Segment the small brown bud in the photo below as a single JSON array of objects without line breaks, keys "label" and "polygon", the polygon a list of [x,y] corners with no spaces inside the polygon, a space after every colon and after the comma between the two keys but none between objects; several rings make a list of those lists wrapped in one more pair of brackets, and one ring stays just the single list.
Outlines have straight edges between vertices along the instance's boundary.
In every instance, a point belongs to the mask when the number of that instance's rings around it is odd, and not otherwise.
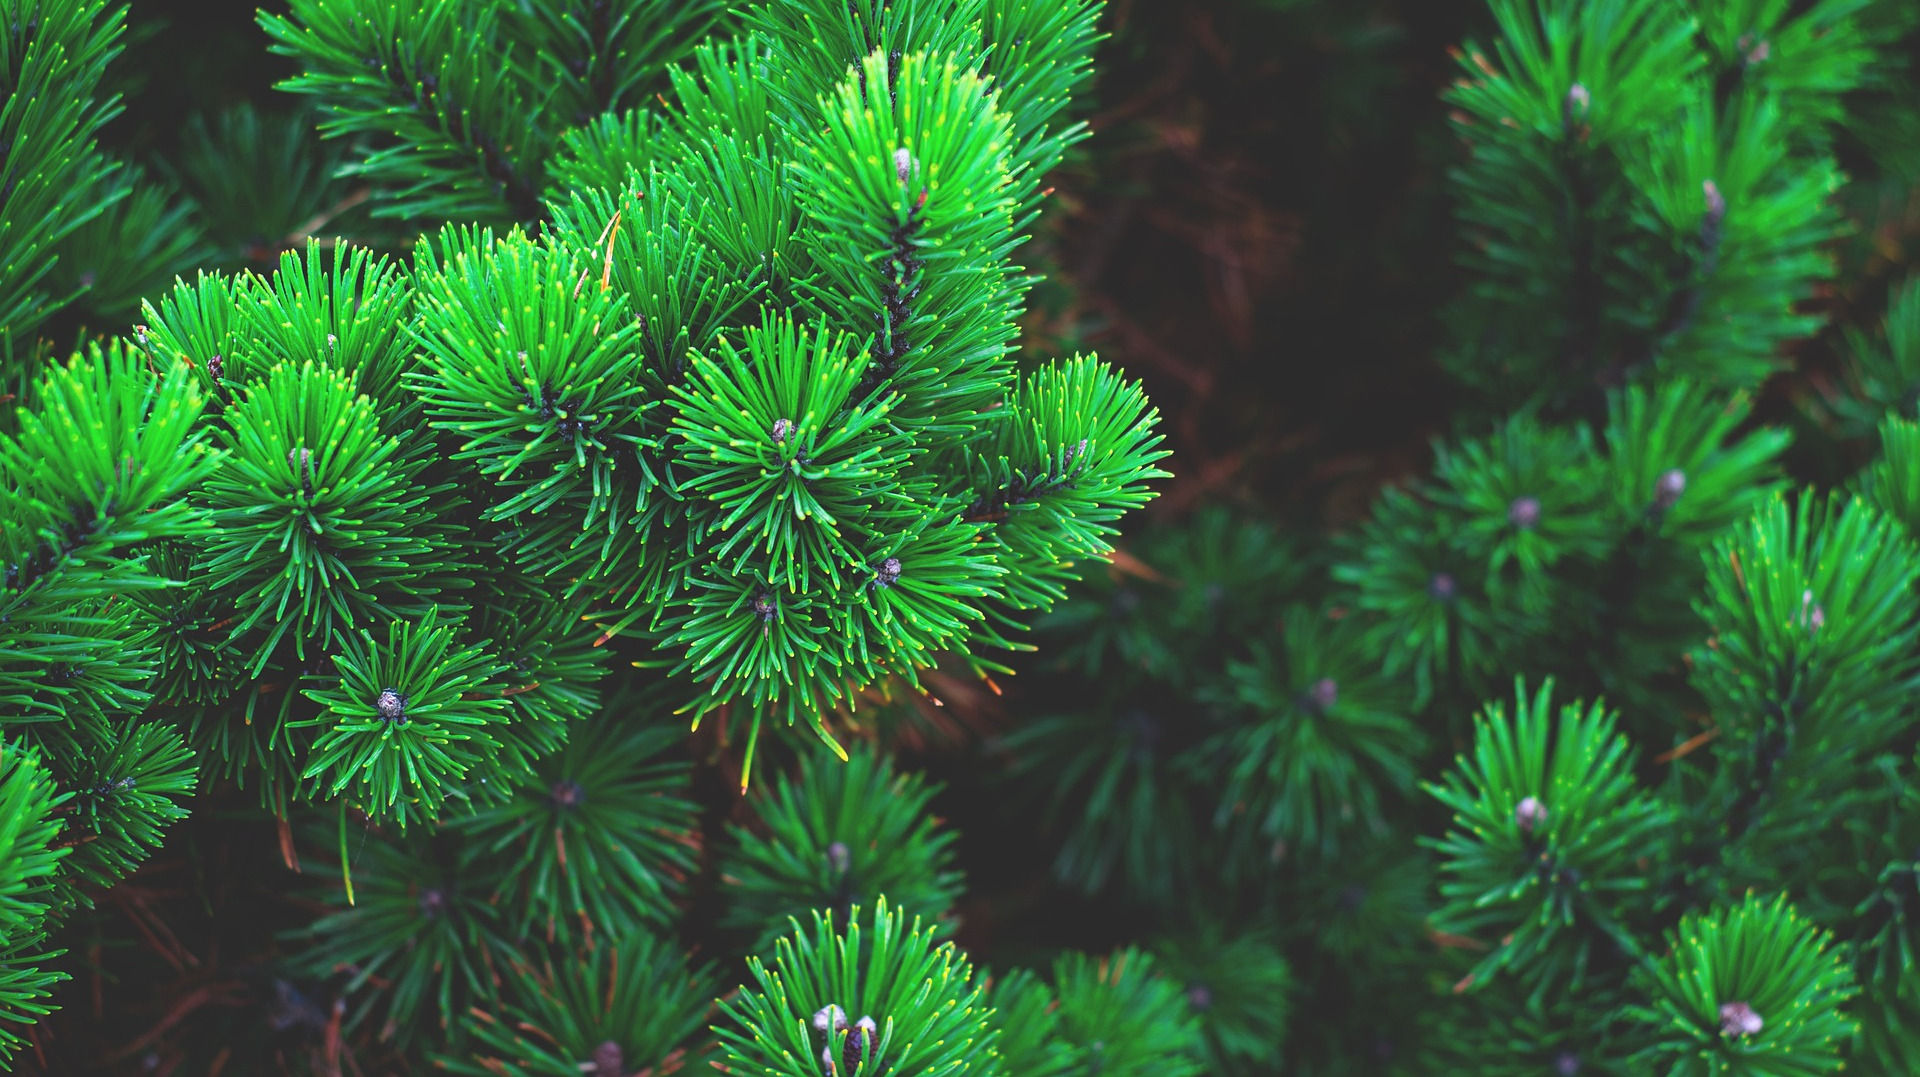
[{"label": "small brown bud", "polygon": [[595,1048],[590,1063],[592,1077],[625,1077],[624,1054],[620,1045],[616,1042],[609,1040]]},{"label": "small brown bud", "polygon": [[1523,833],[1530,834],[1547,816],[1547,810],[1540,800],[1529,795],[1516,805],[1514,814],[1515,822]]},{"label": "small brown bud", "polygon": [[1316,681],[1307,693],[1308,704],[1317,713],[1324,714],[1331,711],[1338,701],[1338,685],[1334,679],[1323,677]]},{"label": "small brown bud", "polygon": [[843,1047],[842,1056],[843,1073],[853,1075],[872,1051],[878,1027],[871,1017],[863,1016],[847,1034]]},{"label": "small brown bud", "polygon": [[308,496],[312,496],[315,477],[312,454],[310,450],[303,446],[289,451],[288,458],[298,477],[303,491]]},{"label": "small brown bud", "polygon": [[1724,217],[1727,209],[1727,204],[1724,196],[1714,181],[1710,179],[1702,182],[1703,197],[1706,205],[1706,220],[1708,227],[1716,227]]},{"label": "small brown bud", "polygon": [[1756,1035],[1763,1026],[1763,1018],[1745,1001],[1735,1001],[1722,1004],[1719,1009],[1722,1034],[1728,1037],[1738,1037]]},{"label": "small brown bud", "polygon": [[1571,85],[1563,100],[1563,123],[1570,128],[1585,120],[1591,106],[1592,98],[1590,91],[1582,84],[1577,82]]},{"label": "small brown bud", "polygon": [[571,779],[564,779],[551,786],[550,797],[555,806],[564,809],[578,808],[584,801],[585,793],[584,788],[578,781]]},{"label": "small brown bud", "polygon": [[1508,518],[1511,525],[1520,530],[1531,530],[1539,521],[1542,509],[1540,501],[1536,497],[1524,496],[1513,500],[1509,507]]},{"label": "small brown bud", "polygon": [[407,697],[391,686],[380,691],[374,705],[377,715],[383,720],[398,724],[405,724],[408,720],[406,715]]},{"label": "small brown bud", "polygon": [[1661,474],[1656,483],[1654,505],[1661,510],[1670,509],[1679,499],[1686,489],[1687,480],[1684,472],[1677,468],[1667,470]]},{"label": "small brown bud", "polygon": [[1813,601],[1812,590],[1803,591],[1802,609],[1800,617],[1801,623],[1811,632],[1816,631],[1824,625],[1825,617],[1823,607]]},{"label": "small brown bud", "polygon": [[771,429],[771,437],[776,445],[784,444],[793,429],[793,424],[791,420],[786,418],[782,418],[775,421]]}]

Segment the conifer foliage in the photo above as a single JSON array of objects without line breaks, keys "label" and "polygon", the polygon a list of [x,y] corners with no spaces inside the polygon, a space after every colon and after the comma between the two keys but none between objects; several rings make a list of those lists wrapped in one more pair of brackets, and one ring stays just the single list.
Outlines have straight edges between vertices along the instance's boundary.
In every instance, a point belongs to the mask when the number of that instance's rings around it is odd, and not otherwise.
[{"label": "conifer foliage", "polygon": [[[107,65],[119,50],[125,9],[102,0],[92,3],[9,3],[0,50],[0,72],[9,106],[0,122],[0,143],[6,147],[5,214],[0,219],[0,248],[8,268],[0,280],[0,325],[5,327],[4,355],[31,352],[36,331],[70,295],[60,273],[60,245],[130,194],[130,185],[113,185],[114,165],[97,147],[97,133],[119,110],[119,102],[102,89]],[[10,380],[18,371],[0,367]]]},{"label": "conifer foliage", "polygon": [[[1007,357],[1022,279],[1011,261],[1019,196],[1031,179],[982,72],[979,11],[927,22],[962,38],[942,54],[898,27],[832,10],[870,40],[851,73],[768,27],[732,46],[758,68],[709,68],[715,78],[744,78],[793,64],[842,89],[810,102],[764,101],[751,138],[691,109],[657,142],[616,187],[569,192],[540,235],[453,224],[423,238],[409,270],[359,253],[289,255],[272,277],[201,278],[152,304],[142,336],[157,364],[192,365],[216,399],[228,450],[204,500],[217,537],[185,588],[241,611],[221,643],[240,675],[244,707],[199,707],[184,717],[201,743],[247,746],[214,754],[259,770],[266,795],[343,794],[396,823],[435,817],[449,794],[487,801],[584,712],[595,671],[585,649],[627,631],[676,656],[695,718],[723,704],[786,724],[885,676],[911,676],[938,652],[1000,642],[1012,616],[1050,602],[1066,563],[1099,553],[1118,513],[1143,500],[1157,454],[1140,391],[1089,359],[1017,373]],[[314,11],[366,35],[365,61],[394,67],[385,43],[417,36],[330,8]],[[722,223],[719,193],[759,180],[766,217]],[[331,21],[303,36],[269,18],[315,67],[340,58]],[[427,28],[507,32],[446,4]],[[1032,63],[1073,67],[1085,33]],[[432,203],[409,212],[454,217],[475,207]],[[769,245],[745,250],[728,234],[736,225]],[[582,673],[563,694],[560,664]],[[566,628],[584,614],[600,632]],[[421,187],[453,187],[414,170]]]},{"label": "conifer foliage", "polygon": [[[185,1001],[136,1041],[156,1069],[635,1076],[708,1069],[808,1077],[1351,1074],[1812,1074],[1920,1072],[1920,746],[1909,705],[1920,677],[1920,281],[1896,285],[1879,332],[1821,333],[1850,226],[1849,170],[1899,172],[1888,105],[1920,108],[1900,55],[1920,39],[1920,12],[1893,0],[1490,0],[1446,97],[1460,279],[1438,358],[1465,402],[1424,468],[1330,536],[1215,504],[1118,539],[1119,523],[1151,498],[1168,454],[1142,385],[1090,354],[1025,354],[1030,237],[1075,146],[1105,12],[1098,0],[294,0],[257,18],[294,111],[239,108],[189,122],[170,158],[123,158],[104,148],[130,12],[100,0],[0,0],[0,918],[0,1065],[42,1059],[77,972],[105,982],[100,906],[211,805],[280,834],[278,931],[257,958],[272,1033],[193,1043]],[[997,716],[910,725],[900,715],[938,713],[1020,671]],[[1842,348],[1838,376],[1793,380],[1794,349]],[[1067,908],[1036,941],[1020,911]]]},{"label": "conifer foliage", "polygon": [[[338,851],[343,906],[305,931],[316,978],[348,968],[347,993],[371,992],[346,1023],[403,1045],[511,1054],[533,999],[575,992],[661,1021],[649,1035],[608,1015],[580,1048],[610,1074],[676,1060],[704,1013],[705,973],[676,981],[671,944],[653,945],[693,864],[669,730],[725,713],[743,788],[765,725],[808,727],[845,759],[826,714],[874,685],[905,685],[945,654],[993,668],[1029,614],[1052,604],[1159,476],[1155,416],[1138,387],[1090,356],[1017,365],[1016,322],[1032,280],[1014,258],[1040,201],[1039,175],[1086,132],[1062,112],[1087,75],[1098,7],[987,0],[908,4],[764,4],[733,14],[714,4],[300,4],[260,22],[301,71],[284,88],[313,99],[324,135],[351,141],[341,175],[370,185],[373,211],[425,232],[399,256],[313,239],[266,272],[204,273],[148,298],[128,333],[39,371],[0,431],[1,694],[8,824],[5,1015],[17,1021],[45,1011],[47,928],[139,863],[200,781],[236,782]],[[103,210],[83,197],[105,166],[86,142],[113,104],[94,95],[123,14],[76,0],[11,5],[9,147],[59,148],[58,165],[21,163],[8,187],[9,265],[50,264],[45,249]],[[884,1029],[828,1030],[850,1070],[863,1053],[952,1071],[954,1051],[991,1058],[991,1040],[947,1036],[984,1016],[925,993],[884,948],[866,957],[881,995],[842,1000],[881,1011]],[[875,876],[938,916],[954,885],[919,880],[940,852],[912,799],[890,805],[914,854]],[[8,273],[6,326],[25,338],[50,302],[41,275]],[[616,651],[668,669],[646,704],[604,690]],[[881,807],[884,764],[869,760],[832,777]],[[845,948],[826,927],[788,961]],[[883,850],[847,832],[863,876]],[[900,935],[883,905],[874,938]]]},{"label": "conifer foliage", "polygon": [[[1900,86],[1893,43],[1911,40],[1915,14],[1904,5],[1492,1],[1492,38],[1463,45],[1452,103],[1464,289],[1445,311],[1452,337],[1441,357],[1470,395],[1426,474],[1381,493],[1367,517],[1330,541],[1282,533],[1257,513],[1213,509],[1133,535],[1122,559],[1046,617],[1033,717],[1003,738],[1008,793],[1062,834],[1047,846],[1060,882],[1183,927],[1154,942],[1190,988],[1178,1010],[1198,1020],[1216,1072],[1583,1074],[1914,1073],[1912,792],[1920,780],[1909,706],[1914,684],[1914,286],[1896,287],[1883,333],[1853,332],[1846,367],[1808,413],[1868,464],[1816,486],[1784,478],[1790,431],[1757,422],[1753,391],[1818,322],[1806,300],[1829,286],[1840,219],[1835,145],[1851,137],[1850,95]],[[1236,984],[1289,997],[1301,1016],[1248,1052]],[[1233,960],[1207,965],[1205,954],[1238,934]]]}]

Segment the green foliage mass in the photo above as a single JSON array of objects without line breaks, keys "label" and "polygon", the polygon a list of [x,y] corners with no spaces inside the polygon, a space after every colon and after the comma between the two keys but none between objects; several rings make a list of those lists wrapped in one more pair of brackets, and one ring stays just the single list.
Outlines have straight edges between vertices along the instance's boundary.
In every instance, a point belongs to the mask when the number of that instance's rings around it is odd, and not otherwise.
[{"label": "green foliage mass", "polygon": [[[1027,245],[1089,128],[1080,120],[1102,32],[1129,24],[1094,0],[298,1],[256,17],[299,110],[238,106],[192,119],[160,155],[110,146],[129,12],[100,0],[0,0],[0,897],[0,1064],[43,1053],[76,974],[110,982],[100,940],[155,890],[126,882],[170,837],[240,819],[278,833],[293,895],[248,988],[276,1000],[266,1022],[187,1046],[188,1005],[144,1039],[175,1068],[626,1076],[698,1070],[817,1075],[1898,1074],[1920,1071],[1920,748],[1909,707],[1920,675],[1920,281],[1894,285],[1880,331],[1826,332],[1864,172],[1907,177],[1916,11],[1891,0],[1492,0],[1444,98],[1459,274],[1438,359],[1465,401],[1421,468],[1329,535],[1249,505],[1213,504],[1118,539],[1170,455],[1143,385],[1089,354],[1029,355],[1022,324],[1052,252]],[[970,714],[969,694],[1019,671],[997,714]],[[1268,25],[1301,29],[1309,3],[1265,4]],[[1843,351],[1837,372],[1795,370],[1821,346]]]},{"label": "green foliage mass", "polygon": [[[580,946],[642,1005],[643,933],[665,927],[694,861],[684,771],[615,766],[672,749],[670,710],[746,722],[734,759],[746,787],[762,723],[808,726],[844,757],[822,708],[957,656],[983,670],[1109,541],[1159,472],[1155,416],[1139,387],[1089,356],[1021,366],[1012,355],[1029,276],[1012,260],[1039,203],[1039,175],[1086,131],[1060,115],[1089,71],[1094,5],[958,4],[941,19],[878,8],[629,4],[301,4],[260,20],[336,149],[331,174],[291,167],[308,150],[245,110],[193,128],[169,189],[94,148],[116,102],[97,92],[124,25],[120,8],[50,0],[8,8],[6,141],[45,156],[10,164],[4,250],[0,314],[13,342],[26,342],[64,299],[61,269],[83,271],[91,311],[143,323],[58,365],[29,360],[1,437],[0,680],[19,848],[7,875],[9,952],[29,954],[51,921],[134,869],[204,779],[250,786],[277,813],[310,801],[335,823],[346,906],[311,925],[313,971],[382,990],[350,1023],[406,1040],[424,1026],[457,1038],[465,1005],[501,1004],[500,965],[551,978]],[[817,779],[862,798],[843,825],[863,876],[937,917],[958,888],[950,874],[916,898],[920,874],[942,854],[917,800],[872,757]],[[184,261],[216,262],[179,190],[231,198],[206,164],[224,154],[288,168],[296,199],[250,202],[243,215],[268,236],[308,236],[263,269],[162,283]],[[286,219],[323,199],[359,203],[421,238],[389,253],[317,236]],[[598,713],[613,654],[660,657],[674,709],[652,701],[618,722]],[[742,866],[748,892],[731,915],[758,938],[773,919],[814,906]],[[48,979],[19,958],[9,1012],[37,1014]],[[622,1049],[657,1062],[685,1038],[683,1029]],[[786,818],[795,830],[821,793],[805,781]],[[472,1026],[475,1042],[505,1051],[501,1021]],[[552,955],[516,955],[516,940],[543,937]],[[813,29],[824,17],[845,31],[832,46]],[[860,843],[872,810],[895,817]]]}]

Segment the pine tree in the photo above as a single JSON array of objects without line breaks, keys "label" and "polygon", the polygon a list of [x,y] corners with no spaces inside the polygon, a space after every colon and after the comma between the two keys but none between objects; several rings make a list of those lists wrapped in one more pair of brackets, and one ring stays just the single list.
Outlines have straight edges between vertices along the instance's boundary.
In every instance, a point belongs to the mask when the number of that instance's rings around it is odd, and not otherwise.
[{"label": "pine tree", "polygon": [[[880,684],[904,686],[945,653],[994,669],[1030,613],[1049,607],[1160,475],[1153,414],[1138,387],[1089,356],[1021,367],[1011,353],[1028,277],[1012,258],[1041,201],[1040,177],[1085,130],[1060,114],[1088,70],[1097,6],[970,1],[899,5],[768,5],[733,16],[714,5],[300,5],[261,24],[303,71],[284,87],[314,99],[322,135],[353,140],[337,175],[369,186],[372,212],[423,234],[399,256],[313,237],[265,272],[204,272],[144,301],[140,324],[38,377],[0,445],[7,513],[8,792],[22,807],[8,936],[14,1018],[45,1012],[47,927],[139,863],[198,782],[236,782],[313,837],[336,831],[344,906],[289,940],[316,979],[347,969],[346,990],[379,989],[345,1024],[413,1050],[513,1050],[501,1031],[578,1015],[533,1002],[575,960],[629,986],[623,1005],[656,1005],[671,950],[651,945],[693,864],[682,772],[630,768],[672,747],[670,711],[744,726],[733,760],[745,789],[763,729],[806,725],[844,759],[826,707]],[[34,175],[58,207],[24,214],[23,260],[126,200],[117,228],[152,232],[167,203],[85,149],[112,104],[92,102],[121,14],[71,2],[46,13],[73,42],[25,53],[17,100],[60,101],[45,140],[75,146],[79,164]],[[676,1059],[705,1013],[689,980],[684,1028],[643,1041],[616,1027],[547,1029],[554,1044],[577,1040],[608,1073]],[[914,802],[875,791],[870,810],[895,810],[910,849],[887,888],[909,903],[939,848]],[[627,694],[603,694],[616,654],[666,666],[645,706],[606,716]],[[140,250],[98,303],[111,312],[183,250]],[[272,131],[235,112],[194,153],[226,140],[272,155]],[[55,299],[26,277],[6,323],[24,338]],[[773,932],[744,865],[739,911],[762,946]],[[819,774],[851,791],[886,772],[874,761]],[[844,880],[877,868],[849,828]],[[923,896],[937,916],[953,894],[943,881]],[[778,848],[755,835],[742,851],[763,860]],[[803,782],[798,814],[827,794]]]},{"label": "pine tree", "polygon": [[[1883,447],[1857,479],[1828,491],[1785,480],[1791,431],[1757,423],[1753,392],[1819,320],[1807,303],[1828,278],[1841,231],[1835,146],[1854,137],[1852,103],[1902,86],[1891,45],[1913,29],[1912,13],[1872,4],[1493,3],[1493,41],[1462,47],[1452,117],[1463,148],[1454,174],[1467,286],[1450,307],[1446,365],[1475,395],[1454,430],[1435,444],[1430,474],[1382,493],[1367,520],[1329,543],[1283,533],[1256,515],[1210,511],[1136,537],[1123,561],[1042,623],[1057,631],[1035,721],[1004,739],[1017,785],[1052,795],[1057,878],[1144,915],[1197,921],[1203,931],[1273,929],[1302,992],[1286,1037],[1269,1037],[1252,1072],[1533,1074],[1910,1072],[1910,806],[1917,759],[1901,700],[1912,690],[1911,409],[1907,290],[1897,290],[1883,338],[1853,332],[1854,359],[1810,416],[1844,439],[1879,433]],[[1189,1004],[1216,1044],[1234,1032],[1234,1018]],[[1263,960],[1247,946],[1231,967],[1249,977]]]},{"label": "pine tree", "polygon": [[[1437,359],[1462,401],[1422,469],[1332,534],[1246,496],[1118,535],[1168,472],[1159,419],[1142,385],[1073,346],[1036,355],[1021,327],[1054,254],[1028,243],[1056,206],[1052,175],[1100,172],[1084,121],[1101,34],[1149,27],[1089,0],[292,3],[251,25],[288,69],[277,98],[193,116],[163,152],[112,143],[142,16],[95,0],[5,2],[0,361],[0,1064],[223,1071],[655,1075],[699,1068],[791,1074],[1896,1074],[1919,1070],[1920,745],[1905,705],[1920,682],[1920,286],[1859,252],[1876,200],[1911,186],[1915,10],[1894,0],[1491,0],[1444,96],[1458,280]],[[208,994],[140,985],[173,1007],[129,1047],[62,1042],[83,1005],[68,976],[101,979],[155,850],[232,819],[270,850],[273,938],[245,960],[251,1018],[189,1029]],[[1261,5],[1288,32],[1364,16],[1292,2]]]}]

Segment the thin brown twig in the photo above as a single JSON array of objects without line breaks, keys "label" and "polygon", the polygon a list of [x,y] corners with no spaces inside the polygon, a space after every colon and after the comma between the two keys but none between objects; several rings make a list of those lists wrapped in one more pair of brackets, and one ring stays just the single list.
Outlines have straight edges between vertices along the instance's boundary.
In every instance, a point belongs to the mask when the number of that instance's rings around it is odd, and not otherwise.
[{"label": "thin brown twig", "polygon": [[169,1030],[197,1010],[204,1006],[222,1002],[237,1005],[239,1000],[228,997],[225,992],[243,986],[236,981],[223,981],[202,985],[179,999],[157,1023],[128,1044],[106,1056],[106,1061],[111,1064],[123,1061],[156,1043]]},{"label": "thin brown twig", "polygon": [[311,238],[315,232],[337,217],[368,200],[372,192],[371,185],[358,188],[339,201],[297,226],[283,241],[283,248],[294,248]]}]

